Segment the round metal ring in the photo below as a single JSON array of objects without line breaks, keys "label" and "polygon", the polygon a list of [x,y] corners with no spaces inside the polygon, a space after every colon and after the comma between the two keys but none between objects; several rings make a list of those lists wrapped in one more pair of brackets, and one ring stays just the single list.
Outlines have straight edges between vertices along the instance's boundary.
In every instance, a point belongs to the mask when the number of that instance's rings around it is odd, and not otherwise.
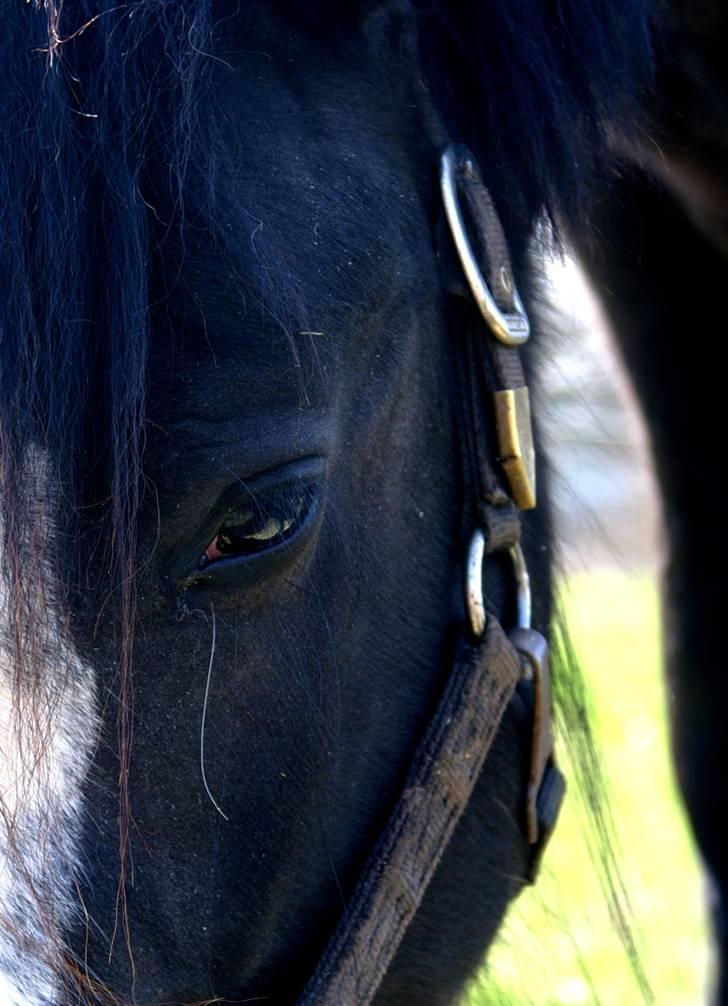
[{"label": "round metal ring", "polygon": [[485,555],[485,535],[481,528],[476,528],[469,547],[466,566],[466,605],[471,628],[474,636],[478,638],[482,637],[486,626],[486,614],[484,602],[482,581],[483,577],[483,563]]},{"label": "round metal ring", "polygon": [[[467,613],[471,629],[475,638],[480,639],[485,631],[487,620],[483,590],[483,566],[486,553],[485,549],[486,541],[482,528],[476,528],[471,539],[467,555],[465,592]],[[520,544],[516,544],[508,551],[512,562],[517,593],[517,627],[527,629],[531,628],[532,608],[532,600],[529,575],[524,555]]]},{"label": "round metal ring", "polygon": [[513,566],[517,590],[517,628],[531,629],[532,613],[532,599],[529,573],[521,546],[517,543],[509,551]]},{"label": "round metal ring", "polygon": [[497,339],[508,346],[520,346],[527,342],[530,335],[530,325],[522,302],[514,285],[512,292],[514,312],[506,314],[500,310],[482,274],[467,234],[458,199],[457,182],[458,173],[479,181],[479,175],[474,160],[466,148],[452,143],[444,151],[441,158],[440,182],[443,202],[450,229],[464,273],[473,296],[484,319]]}]

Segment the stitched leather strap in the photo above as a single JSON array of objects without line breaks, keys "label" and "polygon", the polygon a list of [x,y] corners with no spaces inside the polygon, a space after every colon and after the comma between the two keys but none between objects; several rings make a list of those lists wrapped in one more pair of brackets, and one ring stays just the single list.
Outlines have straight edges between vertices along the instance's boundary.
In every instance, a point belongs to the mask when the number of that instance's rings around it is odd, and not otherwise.
[{"label": "stitched leather strap", "polygon": [[464,811],[521,674],[520,659],[495,618],[490,617],[483,639],[475,646],[462,644],[436,713],[412,763],[407,782],[343,916],[297,1006],[369,1006],[404,935],[419,906],[456,825]]}]

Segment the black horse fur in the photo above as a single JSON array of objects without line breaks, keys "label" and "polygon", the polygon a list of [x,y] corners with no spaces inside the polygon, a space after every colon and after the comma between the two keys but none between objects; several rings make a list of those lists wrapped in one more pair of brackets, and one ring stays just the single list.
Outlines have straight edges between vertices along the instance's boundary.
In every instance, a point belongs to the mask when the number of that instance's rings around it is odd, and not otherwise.
[{"label": "black horse fur", "polygon": [[724,382],[720,367],[710,367],[712,334],[723,330],[728,234],[728,137],[725,126],[728,103],[728,75],[723,54],[728,25],[728,13],[720,3],[676,0],[668,5],[656,54],[655,88],[645,109],[649,127],[629,153],[632,164],[602,195],[594,209],[592,234],[581,232],[577,243],[605,303],[647,421],[664,509],[668,557],[664,586],[667,679],[673,746],[678,778],[708,872],[719,968],[711,1001],[721,1006],[728,1003],[728,866],[725,818],[719,810],[725,793],[726,736],[724,712],[728,698],[723,658],[722,572],[728,559],[720,522],[712,520],[721,499],[709,490],[724,455]]},{"label": "black horse fur", "polygon": [[[393,801],[441,684],[462,610],[463,506],[454,417],[454,311],[442,288],[435,248],[438,152],[447,140],[464,139],[475,151],[506,226],[522,289],[530,288],[528,250],[537,223],[547,216],[580,234],[588,225],[594,195],[614,174],[613,137],[634,144],[639,101],[651,88],[650,12],[637,0],[505,0],[483,3],[351,3],[71,2],[5,0],[0,35],[0,464],[7,692],[24,758],[41,770],[72,694],[71,720],[95,732],[71,776],[84,797],[60,809],[40,859],[27,844],[23,799],[3,804],[4,834],[14,887],[0,902],[0,963],[5,981],[25,988],[23,1004],[90,1002],[296,1001]],[[471,806],[377,1000],[378,1006],[451,1003],[477,965],[525,874],[519,809],[526,770],[522,723],[506,720]],[[203,569],[199,560],[231,506],[284,506],[297,493],[304,517],[286,542]],[[536,622],[545,628],[550,618],[548,524],[543,512],[525,522],[526,545],[537,585]],[[508,571],[493,562],[488,575],[489,604],[508,623]],[[66,894],[43,878],[56,871]],[[77,673],[94,686],[76,690]]]}]

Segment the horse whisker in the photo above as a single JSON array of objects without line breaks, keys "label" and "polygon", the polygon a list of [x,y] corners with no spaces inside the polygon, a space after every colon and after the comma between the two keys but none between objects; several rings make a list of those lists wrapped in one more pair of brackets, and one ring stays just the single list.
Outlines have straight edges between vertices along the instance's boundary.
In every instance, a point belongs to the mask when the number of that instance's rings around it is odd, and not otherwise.
[{"label": "horse whisker", "polygon": [[213,795],[208,784],[205,767],[205,737],[206,721],[210,686],[216,646],[216,623],[214,607],[212,603],[210,604],[212,635],[210,653],[203,706],[200,731],[200,767],[203,784],[208,797],[216,810],[224,820],[229,821],[229,817],[224,812]]}]

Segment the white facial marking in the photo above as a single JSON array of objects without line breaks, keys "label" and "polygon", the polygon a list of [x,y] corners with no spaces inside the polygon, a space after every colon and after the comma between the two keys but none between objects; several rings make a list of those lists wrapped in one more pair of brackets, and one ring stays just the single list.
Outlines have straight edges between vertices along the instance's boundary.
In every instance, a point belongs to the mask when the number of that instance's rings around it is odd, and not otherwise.
[{"label": "white facial marking", "polygon": [[7,641],[8,633],[7,595],[0,583],[0,1006],[49,1006],[58,1002],[58,971],[64,931],[78,910],[74,891],[82,808],[82,789],[98,727],[93,672],[81,662],[61,634],[53,604],[48,602],[41,611],[42,625],[33,670],[38,683],[34,690],[14,688],[14,666]]}]

